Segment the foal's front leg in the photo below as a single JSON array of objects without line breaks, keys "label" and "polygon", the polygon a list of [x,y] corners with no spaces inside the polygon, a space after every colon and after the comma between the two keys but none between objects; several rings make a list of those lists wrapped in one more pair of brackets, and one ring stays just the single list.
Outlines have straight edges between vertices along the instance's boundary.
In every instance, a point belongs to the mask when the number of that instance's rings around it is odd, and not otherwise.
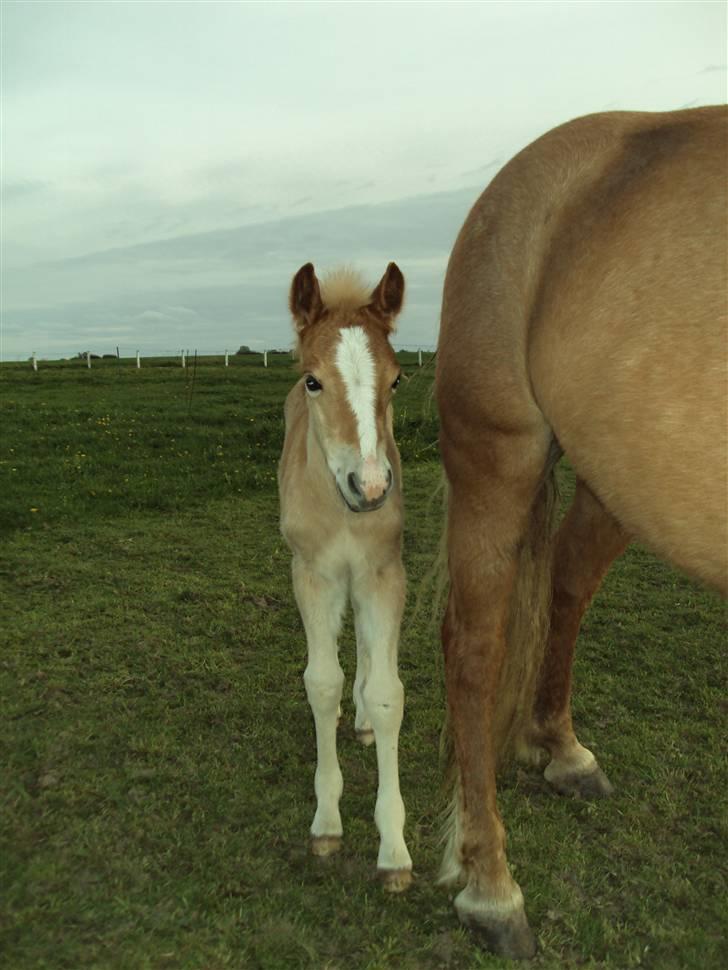
[{"label": "foal's front leg", "polygon": [[337,640],[346,599],[345,583],[332,582],[318,574],[298,557],[294,557],[292,570],[295,595],[306,633],[308,649],[308,662],[304,675],[305,688],[315,721],[317,752],[317,765],[315,775],[315,787],[317,806],[311,829],[311,846],[314,854],[322,856],[328,855],[340,849],[343,830],[339,809],[339,803],[343,789],[343,780],[337,757],[336,746],[337,723],[344,676],[338,660]]},{"label": "foal's front leg", "polygon": [[355,730],[357,739],[365,746],[371,745],[374,741],[374,733],[368,717],[364,700],[364,688],[369,677],[370,657],[360,626],[360,620],[355,615],[356,648],[357,656],[356,671],[353,690],[353,697],[355,708]]},{"label": "foal's front leg", "polygon": [[400,792],[398,769],[398,739],[403,714],[404,692],[398,675],[397,660],[399,632],[405,597],[405,575],[400,560],[394,560],[384,568],[355,578],[352,589],[355,612],[359,654],[368,658],[367,676],[361,691],[363,712],[372,728],[376,745],[379,782],[375,813],[375,820],[381,838],[377,865],[386,889],[395,892],[404,891],[411,882],[412,861],[404,840],[405,808]]}]

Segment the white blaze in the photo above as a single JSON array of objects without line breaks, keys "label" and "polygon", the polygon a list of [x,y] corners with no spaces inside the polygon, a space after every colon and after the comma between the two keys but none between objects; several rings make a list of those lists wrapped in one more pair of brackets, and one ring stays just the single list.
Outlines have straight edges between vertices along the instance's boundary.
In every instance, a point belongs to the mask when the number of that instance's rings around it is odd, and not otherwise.
[{"label": "white blaze", "polygon": [[356,420],[362,458],[375,457],[377,448],[377,438],[375,414],[375,365],[365,330],[359,326],[341,329],[336,355],[336,362],[344,383],[347,399]]}]

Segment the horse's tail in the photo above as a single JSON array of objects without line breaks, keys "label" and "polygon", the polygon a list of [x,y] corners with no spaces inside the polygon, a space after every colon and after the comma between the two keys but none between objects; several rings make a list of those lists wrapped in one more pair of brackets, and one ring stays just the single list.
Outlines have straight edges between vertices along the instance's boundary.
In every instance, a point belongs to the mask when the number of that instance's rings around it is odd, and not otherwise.
[{"label": "horse's tail", "polygon": [[493,720],[493,738],[498,764],[502,764],[509,756],[525,754],[530,747],[530,737],[533,719],[533,708],[549,634],[552,596],[552,542],[558,509],[558,494],[555,475],[555,461],[550,461],[538,492],[531,507],[527,531],[519,551],[516,579],[511,599],[506,638],[506,652],[501,674]]},{"label": "horse's tail", "polygon": [[[540,488],[531,507],[527,530],[519,550],[516,580],[512,594],[506,637],[506,653],[501,672],[492,724],[492,736],[498,766],[514,755],[525,758],[534,750],[530,742],[534,703],[548,638],[552,595],[552,540],[558,509],[558,494],[555,475],[556,455],[549,460]],[[445,763],[445,781],[454,795],[445,820],[444,840],[446,845],[439,881],[446,883],[457,881],[461,874],[459,822],[460,784],[448,718],[442,732],[441,754]]]}]

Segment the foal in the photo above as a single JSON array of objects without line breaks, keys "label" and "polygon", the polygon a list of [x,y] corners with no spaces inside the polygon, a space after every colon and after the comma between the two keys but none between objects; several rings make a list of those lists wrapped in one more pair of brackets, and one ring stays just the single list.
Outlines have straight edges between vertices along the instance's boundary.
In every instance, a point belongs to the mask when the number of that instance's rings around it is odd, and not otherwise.
[{"label": "foal", "polygon": [[404,278],[393,262],[371,294],[351,272],[340,271],[319,284],[312,263],[304,265],[293,278],[289,302],[298,338],[298,354],[303,375],[288,395],[285,407],[285,440],[278,472],[282,533],[293,554],[292,571],[294,591],[307,636],[308,661],[303,680],[315,721],[317,752],[315,783],[317,806],[311,829],[313,854],[325,857],[341,848],[342,828],[339,806],[343,782],[336,751],[336,734],[344,676],[338,660],[337,639],[347,600],[353,604],[357,649],[357,669],[354,686],[356,736],[366,745],[375,740],[380,781],[374,817],[381,837],[377,868],[387,890],[399,893],[410,885],[412,862],[403,837],[405,813],[398,780],[398,738],[403,712],[403,688],[397,672],[398,637],[405,595],[405,577],[401,559],[403,516],[400,463],[392,429],[392,395],[400,380],[400,371],[389,338],[403,301]]}]

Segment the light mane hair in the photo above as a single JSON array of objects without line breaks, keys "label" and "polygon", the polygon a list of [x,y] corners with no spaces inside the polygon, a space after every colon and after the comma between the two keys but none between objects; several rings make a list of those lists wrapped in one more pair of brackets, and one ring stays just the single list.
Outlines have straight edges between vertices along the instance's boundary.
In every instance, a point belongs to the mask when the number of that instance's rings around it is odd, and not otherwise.
[{"label": "light mane hair", "polygon": [[329,309],[353,310],[358,309],[369,304],[371,300],[371,288],[357,271],[349,267],[340,267],[326,274],[320,283],[321,295],[324,305]]}]

